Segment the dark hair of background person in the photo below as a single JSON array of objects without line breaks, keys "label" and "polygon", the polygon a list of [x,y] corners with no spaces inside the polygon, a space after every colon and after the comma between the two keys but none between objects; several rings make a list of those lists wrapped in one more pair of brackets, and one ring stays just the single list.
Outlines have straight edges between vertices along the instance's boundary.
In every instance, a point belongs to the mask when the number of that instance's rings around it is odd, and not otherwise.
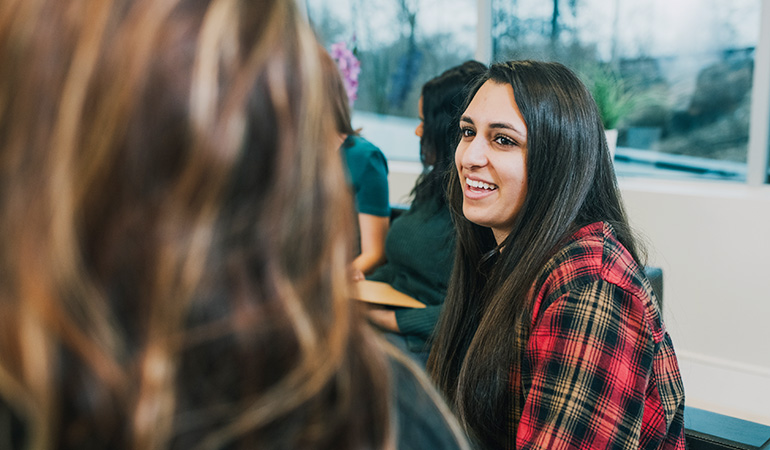
[{"label": "dark hair of background person", "polygon": [[329,100],[321,81],[317,42],[290,0],[117,0],[113,1],[4,0],[0,6],[0,285],[0,419],[6,432],[10,413],[23,428],[11,434],[20,447],[36,449],[289,448],[388,448],[392,443],[387,363],[374,337],[349,300],[348,264],[351,258],[352,210],[338,151],[333,142]]},{"label": "dark hair of background person", "polygon": [[499,448],[508,438],[507,422],[499,419],[510,414],[511,397],[509,374],[513,362],[522,356],[514,353],[512,342],[526,335],[532,315],[533,284],[546,263],[572,234],[585,225],[604,220],[614,227],[619,240],[641,264],[639,248],[629,227],[595,103],[587,89],[571,71],[561,64],[532,61],[514,61],[494,64],[472,90],[473,95],[487,80],[512,86],[516,103],[527,126],[527,196],[505,241],[497,246],[491,230],[472,223],[462,216],[462,187],[456,170],[452,171],[449,192],[450,205],[457,220],[458,244],[452,278],[428,363],[428,370],[455,410],[466,429],[484,448]]},{"label": "dark hair of background person", "polygon": [[417,203],[431,200],[440,199],[442,205],[446,200],[446,176],[454,166],[454,151],[459,138],[459,120],[470,86],[475,79],[483,74],[486,69],[485,65],[477,61],[470,60],[445,71],[423,85],[422,94],[423,135],[420,141],[420,158],[424,168],[412,191],[413,201]]}]

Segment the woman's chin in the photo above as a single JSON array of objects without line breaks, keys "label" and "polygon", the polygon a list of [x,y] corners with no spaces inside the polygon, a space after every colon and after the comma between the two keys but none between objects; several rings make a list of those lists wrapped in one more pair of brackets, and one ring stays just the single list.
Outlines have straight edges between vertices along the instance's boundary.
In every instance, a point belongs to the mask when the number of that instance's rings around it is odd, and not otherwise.
[{"label": "woman's chin", "polygon": [[475,224],[481,226],[486,227],[490,227],[488,216],[485,212],[480,210],[476,207],[470,207],[466,204],[464,204],[463,209],[463,214],[466,219]]}]

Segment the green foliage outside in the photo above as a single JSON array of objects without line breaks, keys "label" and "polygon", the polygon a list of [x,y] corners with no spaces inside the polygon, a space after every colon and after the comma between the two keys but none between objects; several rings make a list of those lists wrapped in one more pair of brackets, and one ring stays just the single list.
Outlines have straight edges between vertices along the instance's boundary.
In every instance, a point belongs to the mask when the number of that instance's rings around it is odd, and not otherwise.
[{"label": "green foliage outside", "polygon": [[583,80],[594,98],[600,114],[604,128],[608,130],[617,128],[619,122],[632,112],[637,103],[637,99],[631,91],[627,87],[623,79],[608,67],[601,66],[597,66],[583,73]]}]

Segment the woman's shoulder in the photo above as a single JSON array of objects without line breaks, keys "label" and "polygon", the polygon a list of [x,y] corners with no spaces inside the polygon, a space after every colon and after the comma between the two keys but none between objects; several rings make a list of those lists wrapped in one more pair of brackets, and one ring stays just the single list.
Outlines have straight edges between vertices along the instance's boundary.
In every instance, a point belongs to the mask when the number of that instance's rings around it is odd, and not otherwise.
[{"label": "woman's shoulder", "polygon": [[384,155],[380,148],[360,135],[349,135],[343,143],[343,148],[346,154],[346,156],[356,158],[369,159],[367,158],[385,159]]},{"label": "woman's shoulder", "polygon": [[346,139],[342,146],[342,151],[344,155],[346,165],[354,181],[369,178],[386,181],[388,170],[387,160],[381,150],[376,146],[361,136],[353,135],[349,135]]},{"label": "woman's shoulder", "polygon": [[393,394],[393,409],[396,422],[398,449],[458,449],[470,449],[467,440],[457,419],[453,416],[448,407],[423,370],[397,349],[391,347],[388,351],[391,363]]},{"label": "woman's shoulder", "polygon": [[570,237],[554,255],[549,261],[544,269],[544,274],[550,277],[557,276],[564,285],[583,278],[613,278],[619,273],[640,271],[640,267],[631,254],[618,239],[611,224],[604,222],[595,222],[582,227],[575,232]]},{"label": "woman's shoulder", "polygon": [[426,198],[419,201],[414,200],[407,210],[395,220],[404,219],[407,221],[428,224],[432,227],[445,227],[446,224],[453,225],[450,211],[444,199],[432,198]]},{"label": "woman's shoulder", "polygon": [[402,261],[406,260],[424,263],[428,261],[440,261],[449,263],[454,257],[455,228],[447,208],[422,204],[418,205],[413,204],[410,209],[392,221],[387,240],[390,253],[397,252],[401,255],[390,254],[389,258],[394,257]]},{"label": "woman's shoulder", "polygon": [[[644,270],[618,239],[611,224],[604,222],[596,222],[582,227],[574,233],[549,261],[542,270],[537,281],[539,301],[547,302],[549,297],[553,299],[571,290],[577,290],[598,282],[605,282],[640,299],[647,305],[653,295],[651,285],[644,274]],[[542,305],[536,309],[544,308],[549,305]]]}]

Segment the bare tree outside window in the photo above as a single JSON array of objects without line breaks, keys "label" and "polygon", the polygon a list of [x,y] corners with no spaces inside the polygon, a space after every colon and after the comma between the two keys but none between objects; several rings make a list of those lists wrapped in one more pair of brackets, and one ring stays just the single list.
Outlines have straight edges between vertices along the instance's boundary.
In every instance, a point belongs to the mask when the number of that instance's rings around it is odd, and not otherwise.
[{"label": "bare tree outside window", "polygon": [[447,68],[472,58],[475,44],[474,29],[469,26],[469,18],[475,20],[475,5],[465,0],[342,0],[307,0],[309,18],[321,40],[327,47],[337,41],[355,42],[355,52],[361,63],[361,72],[359,80],[359,97],[354,106],[355,110],[396,116],[417,117],[417,104],[422,84]]}]

